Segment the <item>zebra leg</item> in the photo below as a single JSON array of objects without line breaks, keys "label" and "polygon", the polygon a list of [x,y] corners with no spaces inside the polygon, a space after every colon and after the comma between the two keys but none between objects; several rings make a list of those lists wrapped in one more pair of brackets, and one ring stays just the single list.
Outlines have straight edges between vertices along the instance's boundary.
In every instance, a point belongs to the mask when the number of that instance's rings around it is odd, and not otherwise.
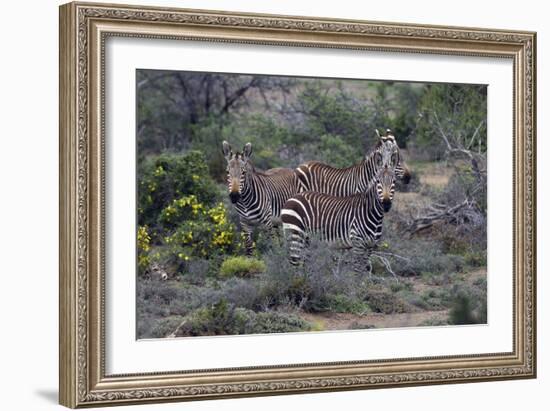
[{"label": "zebra leg", "polygon": [[266,214],[264,218],[262,219],[261,224],[262,227],[265,227],[265,231],[263,228],[261,232],[268,237],[272,244],[278,240],[278,245],[281,245],[280,239],[280,235],[279,228],[274,225],[273,220],[270,214]]},{"label": "zebra leg", "polygon": [[241,220],[241,227],[245,237],[245,245],[246,253],[247,257],[252,255],[254,250],[253,233],[253,227],[247,222],[243,220]]},{"label": "zebra leg", "polygon": [[306,239],[303,232],[290,228],[285,228],[284,233],[287,244],[289,255],[289,261],[292,265],[297,266],[303,264],[303,253],[305,245]]},{"label": "zebra leg", "polygon": [[363,272],[363,268],[362,261],[364,249],[363,246],[363,241],[361,241],[361,237],[357,235],[357,233],[353,228],[350,232],[350,236],[352,256],[352,267],[355,272],[359,274]]},{"label": "zebra leg", "polygon": [[272,241],[273,242],[276,237],[277,233],[275,228],[271,219],[271,217],[267,217],[269,218],[263,223],[266,228],[266,233],[269,237],[271,242]]},{"label": "zebra leg", "polygon": [[289,249],[290,253],[289,259],[291,264],[297,266],[303,264],[304,260],[304,256],[305,240],[300,234],[294,234],[291,238],[290,245]]},{"label": "zebra leg", "polygon": [[353,247],[352,251],[353,259],[352,267],[355,272],[359,274],[368,273],[370,276],[371,267],[365,267],[364,261],[364,249],[361,247]]},{"label": "zebra leg", "polygon": [[355,272],[360,273],[367,273],[370,277],[372,274],[372,265],[370,260],[371,248],[366,245],[362,238],[358,236],[351,232],[351,236],[353,259],[353,268]]},{"label": "zebra leg", "polygon": [[370,257],[372,249],[369,247],[365,247],[364,251],[363,256],[364,265],[368,274],[370,279],[372,276],[372,271],[373,267],[372,266],[372,262]]},{"label": "zebra leg", "polygon": [[276,241],[279,246],[282,244],[281,227],[272,225],[271,227],[270,234],[272,241],[274,242]]}]

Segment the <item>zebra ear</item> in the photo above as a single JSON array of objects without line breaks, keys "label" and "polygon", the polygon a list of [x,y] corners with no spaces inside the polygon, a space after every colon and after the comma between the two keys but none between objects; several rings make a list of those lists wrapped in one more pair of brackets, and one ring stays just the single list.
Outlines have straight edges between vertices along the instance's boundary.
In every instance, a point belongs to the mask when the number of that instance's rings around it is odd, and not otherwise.
[{"label": "zebra ear", "polygon": [[380,134],[378,129],[375,129],[376,134],[379,140],[382,141],[383,141],[383,139],[381,135]]},{"label": "zebra ear", "polygon": [[243,156],[247,161],[250,156],[251,156],[252,152],[252,146],[250,142],[246,144],[243,149]]},{"label": "zebra ear", "polygon": [[228,160],[231,154],[231,147],[228,142],[224,140],[222,144],[223,148],[223,154]]}]

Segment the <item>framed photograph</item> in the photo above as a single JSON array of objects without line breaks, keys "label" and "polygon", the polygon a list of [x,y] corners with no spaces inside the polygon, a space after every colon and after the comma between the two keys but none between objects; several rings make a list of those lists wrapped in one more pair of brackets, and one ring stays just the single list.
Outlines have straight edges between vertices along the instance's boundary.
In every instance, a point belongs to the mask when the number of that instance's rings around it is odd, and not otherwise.
[{"label": "framed photograph", "polygon": [[536,377],[536,117],[536,35],[532,32],[449,27],[70,2],[60,7],[60,404],[71,407],[219,398],[527,378]]}]

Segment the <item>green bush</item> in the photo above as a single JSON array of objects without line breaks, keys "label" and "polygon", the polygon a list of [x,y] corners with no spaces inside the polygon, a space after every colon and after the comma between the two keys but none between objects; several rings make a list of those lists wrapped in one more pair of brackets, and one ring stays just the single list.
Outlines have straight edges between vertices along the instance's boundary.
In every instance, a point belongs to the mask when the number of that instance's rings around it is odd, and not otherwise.
[{"label": "green bush", "polygon": [[307,312],[317,312],[330,311],[331,306],[340,304],[341,309],[345,303],[337,295],[346,295],[351,300],[362,301],[361,277],[349,272],[347,265],[343,264],[337,267],[334,260],[340,256],[339,251],[328,249],[324,244],[313,237],[305,254],[305,260],[303,265],[299,267],[292,266],[288,260],[288,254],[284,244],[274,243],[264,256],[268,275],[262,285],[260,293],[267,307],[286,306],[298,307]]},{"label": "green bush", "polygon": [[487,305],[486,296],[480,299],[476,293],[466,292],[460,292],[455,298],[449,314],[449,323],[457,325],[476,324],[483,324],[487,323]]},{"label": "green bush", "polygon": [[154,227],[159,223],[158,219],[162,211],[174,201],[186,196],[194,195],[198,202],[209,206],[215,202],[217,191],[214,181],[210,177],[204,154],[198,151],[190,151],[184,154],[162,154],[155,156],[150,156],[138,162],[138,221],[140,226],[147,225]]},{"label": "green bush", "polygon": [[330,294],[326,296],[327,311],[343,313],[352,313],[362,315],[367,313],[371,311],[369,305],[365,302],[354,297],[343,294],[337,294],[335,295]]},{"label": "green bush", "polygon": [[219,272],[221,277],[231,277],[235,276],[240,277],[249,277],[255,274],[261,273],[266,271],[266,267],[265,263],[261,260],[254,258],[248,257],[239,256],[235,257],[231,257],[225,260],[222,264]]},{"label": "green bush", "polygon": [[[397,212],[384,219],[383,241],[378,246],[381,251],[393,253],[402,257],[398,259],[389,255],[388,259],[395,274],[406,277],[417,276],[428,273],[433,276],[444,275],[452,275],[459,272],[463,272],[467,266],[466,258],[462,255],[451,253],[446,250],[443,238],[449,235],[446,230],[442,232],[434,230],[427,235],[415,236],[414,240],[404,235],[403,228],[391,223],[392,218],[401,218]],[[373,266],[374,273],[382,273],[386,270],[381,263],[375,259]]]},{"label": "green bush", "polygon": [[[312,80],[304,83],[304,87],[298,97],[299,112],[304,113],[305,132],[313,142],[318,136],[327,135],[337,136],[352,146],[358,144],[358,137],[364,139],[367,131],[372,123],[372,113],[369,104],[358,104],[357,98],[346,90],[342,83],[337,81],[329,90],[323,82]],[[356,83],[357,87],[361,87],[361,83]]]},{"label": "green bush", "polygon": [[263,114],[244,112],[236,116],[231,116],[229,120],[220,118],[210,118],[193,127],[193,148],[208,153],[207,163],[212,177],[219,182],[225,182],[226,173],[226,161],[222,152],[221,142],[225,140],[229,141],[234,151],[241,151],[246,143],[251,142],[253,149],[252,162],[257,169],[264,170],[276,167],[289,166],[287,158],[283,160],[279,154],[282,147],[286,147],[289,141],[294,140],[292,127]]},{"label": "green bush", "polygon": [[257,312],[243,308],[237,308],[229,304],[224,300],[222,300],[208,308],[201,308],[193,312],[185,318],[178,330],[176,336],[232,335],[243,334],[278,333],[287,332],[308,331],[312,329],[311,325],[295,315],[277,312]]},{"label": "green bush", "polygon": [[265,280],[260,287],[260,298],[264,308],[274,308],[280,306],[296,307],[307,312],[348,312],[358,314],[362,314],[374,311],[386,313],[403,312],[411,307],[399,295],[400,291],[409,292],[412,286],[407,283],[392,283],[375,284],[376,279],[371,280],[364,274],[359,274],[352,271],[352,254],[326,247],[326,244],[313,237],[304,255],[304,264],[298,267],[291,266],[288,261],[288,255],[284,247],[274,244],[270,250],[264,255],[268,275],[262,276]]},{"label": "green bush", "polygon": [[453,300],[453,296],[450,289],[441,287],[437,289],[431,289],[424,292],[421,296],[421,298],[424,302],[425,306],[424,308],[428,310],[441,310],[447,308],[452,304]]},{"label": "green bush", "polygon": [[487,264],[487,254],[486,250],[482,250],[484,251],[471,252],[467,252],[465,255],[466,263],[473,267],[485,267]]},{"label": "green bush", "polygon": [[315,143],[316,148],[311,148],[312,157],[320,159],[334,167],[347,167],[353,164],[354,161],[360,161],[360,156],[356,146],[354,146],[345,142],[338,135],[324,134],[320,136],[319,141]]},{"label": "green bush", "polygon": [[[487,125],[483,121],[487,116],[487,87],[482,85],[471,85],[467,86],[456,84],[430,84],[425,89],[419,104],[419,109],[422,114],[417,125],[417,144],[428,152],[443,154],[443,141],[438,137],[439,129],[434,124],[446,131],[457,130],[463,141],[463,146],[468,146],[469,140],[479,126],[478,133],[485,138],[480,139],[481,145],[472,148],[481,152],[486,152],[486,141]],[[435,111],[437,111],[437,119],[435,119]]]},{"label": "green bush", "polygon": [[450,312],[450,323],[460,325],[467,324],[474,324],[478,322],[474,314],[473,309],[473,303],[470,297],[464,294],[456,297],[455,301],[452,308]]},{"label": "green bush", "polygon": [[318,330],[318,325],[312,325],[307,322],[296,315],[272,311],[255,313],[249,310],[248,311],[242,310],[243,314],[249,317],[248,323],[244,330],[243,334],[254,333],[275,333],[292,332]]},{"label": "green bush", "polygon": [[379,285],[370,287],[367,293],[366,300],[370,308],[375,312],[386,314],[401,313],[408,312],[410,308],[407,303],[394,293],[382,286]]},{"label": "green bush", "polygon": [[164,234],[159,240],[159,244],[149,252],[149,258],[153,261],[158,262],[172,272],[179,273],[187,272],[189,263],[197,259],[216,259],[220,256],[233,254],[241,252],[242,248],[241,238],[235,226],[228,218],[228,211],[222,202],[210,208],[199,202],[195,196],[191,195],[174,201],[162,211],[160,219],[173,229],[164,229]]},{"label": "green bush", "polygon": [[138,338],[153,338],[165,336],[176,328],[168,319],[178,317],[180,324],[184,317],[203,307],[211,307],[221,300],[225,300],[229,305],[253,309],[257,306],[258,297],[256,288],[242,279],[234,278],[218,284],[217,280],[211,278],[204,280],[202,284],[198,286],[188,283],[188,276],[185,276],[185,280],[176,281],[142,280],[137,283],[137,300]]}]

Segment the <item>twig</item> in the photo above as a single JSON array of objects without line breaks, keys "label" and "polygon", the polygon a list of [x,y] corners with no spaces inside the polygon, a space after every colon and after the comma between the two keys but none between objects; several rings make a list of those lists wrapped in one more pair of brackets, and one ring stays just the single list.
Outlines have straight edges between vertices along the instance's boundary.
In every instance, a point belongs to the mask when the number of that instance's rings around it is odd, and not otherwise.
[{"label": "twig", "polygon": [[[371,257],[375,257],[384,265],[386,269],[393,277],[397,283],[399,282],[398,278],[396,274],[393,270],[390,262],[389,261],[383,254],[387,254],[386,253],[377,251],[373,251],[371,255]],[[392,253],[387,253],[390,254]]]},{"label": "twig", "polygon": [[407,262],[411,262],[411,259],[406,257],[401,256],[397,254],[390,252],[377,251],[373,251],[373,254],[387,256],[402,260]]},{"label": "twig", "polygon": [[466,147],[468,149],[470,149],[474,141],[474,140],[478,134],[480,129],[482,128],[480,127],[484,124],[485,120],[482,120],[477,127],[474,132],[469,142]]}]

